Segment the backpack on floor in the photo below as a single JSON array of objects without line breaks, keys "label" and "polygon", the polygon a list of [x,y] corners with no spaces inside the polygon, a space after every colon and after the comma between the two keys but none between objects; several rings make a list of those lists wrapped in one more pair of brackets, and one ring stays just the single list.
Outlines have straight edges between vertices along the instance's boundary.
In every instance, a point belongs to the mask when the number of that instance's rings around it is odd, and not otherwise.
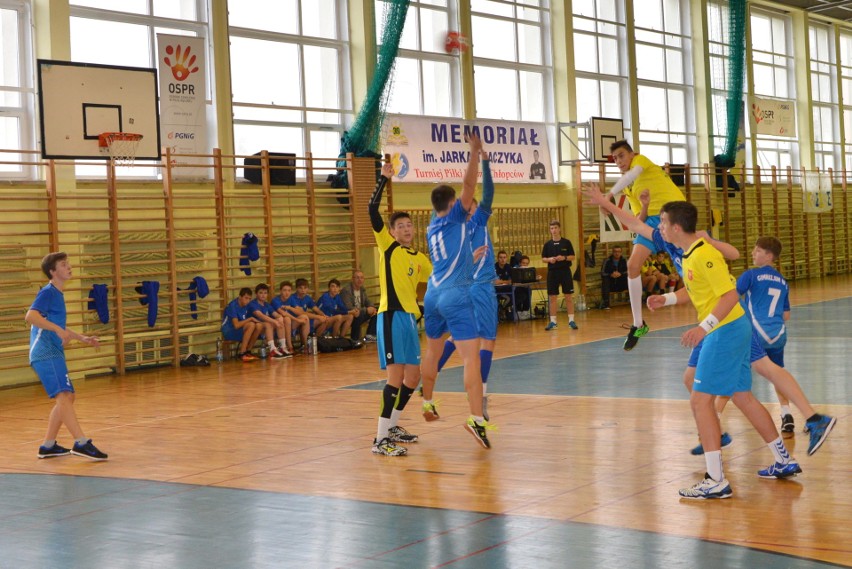
[{"label": "backpack on floor", "polygon": [[360,342],[355,342],[348,338],[319,337],[317,340],[317,348],[320,353],[325,353],[340,352],[360,348],[363,346]]}]

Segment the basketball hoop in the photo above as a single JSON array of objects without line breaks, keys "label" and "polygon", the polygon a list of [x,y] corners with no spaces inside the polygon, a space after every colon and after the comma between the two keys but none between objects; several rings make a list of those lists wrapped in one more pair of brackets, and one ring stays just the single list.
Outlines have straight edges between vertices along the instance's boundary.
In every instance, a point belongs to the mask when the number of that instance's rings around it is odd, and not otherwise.
[{"label": "basketball hoop", "polygon": [[121,165],[132,165],[135,159],[138,147],[143,135],[135,133],[119,132],[106,132],[100,134],[98,144],[102,154],[108,154],[115,163]]}]

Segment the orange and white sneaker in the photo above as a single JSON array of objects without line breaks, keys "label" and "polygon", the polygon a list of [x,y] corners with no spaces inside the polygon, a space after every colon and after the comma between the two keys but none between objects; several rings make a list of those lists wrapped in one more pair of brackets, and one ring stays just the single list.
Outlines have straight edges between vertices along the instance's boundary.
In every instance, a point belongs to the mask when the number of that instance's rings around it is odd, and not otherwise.
[{"label": "orange and white sneaker", "polygon": [[244,353],[239,355],[239,359],[243,362],[249,362],[256,361],[258,358],[250,353],[252,352],[246,352]]}]

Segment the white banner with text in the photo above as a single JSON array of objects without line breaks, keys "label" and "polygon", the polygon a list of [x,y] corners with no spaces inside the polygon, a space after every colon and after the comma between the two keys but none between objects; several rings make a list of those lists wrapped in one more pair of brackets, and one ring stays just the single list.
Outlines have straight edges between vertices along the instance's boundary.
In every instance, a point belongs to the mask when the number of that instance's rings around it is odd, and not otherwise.
[{"label": "white banner with text", "polygon": [[385,119],[382,135],[382,152],[391,154],[396,181],[457,183],[462,181],[469,159],[469,147],[465,139],[466,132],[473,132],[479,135],[490,158],[492,176],[495,183],[553,183],[551,155],[544,124],[486,120],[466,121],[455,119],[388,114]]}]

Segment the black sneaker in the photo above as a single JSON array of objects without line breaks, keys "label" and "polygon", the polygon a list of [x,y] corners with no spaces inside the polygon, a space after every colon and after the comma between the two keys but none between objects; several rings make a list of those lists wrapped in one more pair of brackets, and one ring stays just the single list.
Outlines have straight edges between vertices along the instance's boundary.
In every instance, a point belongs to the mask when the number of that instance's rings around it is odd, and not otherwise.
[{"label": "black sneaker", "polygon": [[102,452],[93,445],[90,438],[86,443],[82,445],[75,443],[70,452],[75,455],[85,457],[97,461],[104,461],[108,459],[108,455]]},{"label": "black sneaker", "polygon": [[418,436],[411,433],[402,427],[396,426],[389,429],[388,439],[393,443],[412,443],[417,442]]},{"label": "black sneaker", "polygon": [[782,416],[781,422],[781,426],[780,430],[783,437],[788,438],[793,436],[795,428],[793,416],[790,414],[786,414]]},{"label": "black sneaker", "polygon": [[43,445],[39,447],[38,456],[39,459],[43,459],[70,455],[71,450],[63,447],[56,443],[51,447],[47,447],[43,446]]},{"label": "black sneaker", "polygon": [[488,449],[492,448],[489,439],[488,441],[487,432],[489,430],[494,430],[495,427],[486,421],[478,423],[470,416],[465,425],[465,429],[472,434],[483,447]]},{"label": "black sneaker", "polygon": [[649,328],[643,320],[642,327],[631,326],[630,330],[625,340],[623,347],[624,351],[629,351],[633,349],[638,342],[639,338],[643,336],[649,332]]}]

